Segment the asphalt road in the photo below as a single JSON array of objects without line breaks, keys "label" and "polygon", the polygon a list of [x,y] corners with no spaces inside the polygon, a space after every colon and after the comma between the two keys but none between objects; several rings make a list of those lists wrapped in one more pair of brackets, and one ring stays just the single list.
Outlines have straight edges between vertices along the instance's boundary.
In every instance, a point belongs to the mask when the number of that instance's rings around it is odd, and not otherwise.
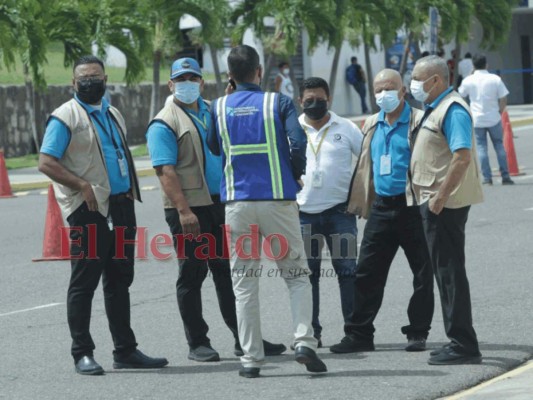
[{"label": "asphalt road", "polygon": [[[135,281],[131,289],[132,321],[140,349],[150,355],[167,357],[171,363],[166,369],[147,371],[113,371],[112,366],[112,345],[104,310],[101,289],[95,295],[91,330],[97,346],[95,358],[106,370],[106,376],[86,377],[75,374],[71,357],[65,303],[69,272],[68,261],[35,263],[30,260],[41,254],[46,198],[37,191],[15,199],[0,199],[0,240],[1,246],[0,277],[0,399],[165,399],[176,398],[199,399],[346,399],[436,399],[500,374],[530,358],[533,353],[533,320],[531,316],[533,279],[533,160],[533,126],[515,130],[515,145],[520,165],[526,167],[527,176],[517,178],[515,187],[502,187],[496,178],[494,187],[485,188],[486,202],[472,208],[467,228],[467,266],[471,287],[474,321],[484,357],[482,365],[437,367],[426,364],[428,353],[405,353],[405,338],[399,330],[407,321],[406,309],[411,290],[411,275],[403,254],[398,254],[392,267],[382,309],[376,321],[376,351],[354,355],[334,355],[326,348],[343,337],[342,322],[337,284],[334,278],[322,278],[322,316],[324,349],[318,351],[330,370],[326,375],[312,376],[294,361],[291,353],[270,359],[263,369],[261,379],[249,380],[238,377],[239,360],[232,354],[233,340],[219,313],[212,281],[208,278],[204,285],[204,314],[209,324],[212,344],[221,354],[222,362],[203,364],[187,360],[187,347],[175,299],[176,261],[158,261],[151,259],[137,262]],[[287,291],[282,278],[261,278],[261,307],[264,337],[272,341],[291,344],[290,312]],[[159,189],[143,190],[144,202],[137,206],[138,224],[148,227],[150,238],[157,233],[167,233]],[[428,345],[433,348],[446,343],[437,294],[436,311]],[[155,177],[141,179],[142,186],[156,186]],[[265,269],[274,267],[266,261]],[[358,224],[361,233],[363,224],[361,220]]]}]

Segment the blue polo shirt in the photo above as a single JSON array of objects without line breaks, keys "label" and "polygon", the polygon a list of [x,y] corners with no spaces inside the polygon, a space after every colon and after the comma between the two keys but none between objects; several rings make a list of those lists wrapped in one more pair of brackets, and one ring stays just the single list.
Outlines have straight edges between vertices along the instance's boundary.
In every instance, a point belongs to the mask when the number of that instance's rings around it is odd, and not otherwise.
[{"label": "blue polo shirt", "polygon": [[[99,136],[105,161],[112,194],[124,193],[130,190],[130,180],[129,167],[126,161],[124,149],[116,126],[109,113],[109,102],[102,97],[101,110],[93,107],[79,100],[75,94],[76,100],[89,114]],[[48,122],[40,151],[42,153],[47,154],[58,159],[62,158],[70,142],[70,132],[63,122],[56,118],[52,117]],[[122,177],[120,170],[117,152],[110,135],[113,135],[114,140],[123,159],[126,170],[126,176]]]},{"label": "blue polo shirt", "polygon": [[[409,122],[411,109],[406,101],[404,108],[399,118],[390,126],[385,118],[385,113],[380,111],[376,128],[371,144],[371,153],[373,164],[373,178],[376,193],[381,196],[395,196],[405,193],[407,176],[407,170],[409,165],[411,153],[408,141],[408,136]],[[386,175],[381,175],[381,161],[383,155],[390,155],[391,161],[391,173]]]},{"label": "blue polo shirt", "polygon": [[[467,110],[458,103],[454,103],[449,108],[443,123],[443,129],[447,142],[452,153],[461,149],[472,149],[472,120],[470,115]],[[449,94],[454,89],[450,87],[440,95],[430,104],[426,106],[426,109],[431,108],[435,109],[445,96]]]},{"label": "blue polo shirt", "polygon": [[[187,108],[184,108],[191,118],[200,134],[203,146],[205,161],[205,177],[210,194],[217,195],[220,193],[220,185],[222,177],[222,164],[221,157],[213,154],[207,146],[207,134],[210,128],[211,122],[210,111],[203,99],[199,97],[198,102],[198,112]],[[147,143],[153,167],[168,165],[177,165],[178,147],[176,136],[168,126],[161,122],[156,121],[150,125],[146,133]]]}]

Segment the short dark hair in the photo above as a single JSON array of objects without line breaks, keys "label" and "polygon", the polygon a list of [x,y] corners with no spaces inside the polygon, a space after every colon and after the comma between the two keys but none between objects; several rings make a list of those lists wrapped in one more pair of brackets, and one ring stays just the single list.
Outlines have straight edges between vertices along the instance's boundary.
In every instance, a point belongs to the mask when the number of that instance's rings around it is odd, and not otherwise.
[{"label": "short dark hair", "polygon": [[98,57],[91,55],[85,55],[76,60],[73,67],[73,73],[79,65],[92,64],[99,64],[105,72],[105,68],[103,63]]},{"label": "short dark hair", "polygon": [[282,69],[285,66],[289,66],[289,63],[284,61],[285,62],[280,62],[278,65],[278,69]]},{"label": "short dark hair", "polygon": [[487,61],[485,55],[483,54],[475,54],[473,58],[473,64],[475,69],[485,69],[487,65]]},{"label": "short dark hair", "polygon": [[464,58],[468,58],[467,59],[472,57],[470,52],[468,52],[466,53]]},{"label": "short dark hair", "polygon": [[325,92],[328,97],[330,96],[330,92],[328,83],[323,79],[318,77],[311,77],[304,80],[300,88],[300,96],[304,97],[303,96],[304,92],[307,89],[315,89],[320,88],[324,89]]},{"label": "short dark hair", "polygon": [[421,55],[420,59],[421,58],[431,55],[430,54],[430,52],[428,51],[424,51]]},{"label": "short dark hair", "polygon": [[235,81],[242,82],[251,81],[255,75],[255,72],[260,65],[258,52],[253,47],[246,45],[239,45],[239,46],[232,48],[227,58],[228,68],[230,73]]},{"label": "short dark hair", "polygon": [[351,61],[353,64],[354,61],[357,62],[357,57],[353,56],[355,57],[351,57]]}]

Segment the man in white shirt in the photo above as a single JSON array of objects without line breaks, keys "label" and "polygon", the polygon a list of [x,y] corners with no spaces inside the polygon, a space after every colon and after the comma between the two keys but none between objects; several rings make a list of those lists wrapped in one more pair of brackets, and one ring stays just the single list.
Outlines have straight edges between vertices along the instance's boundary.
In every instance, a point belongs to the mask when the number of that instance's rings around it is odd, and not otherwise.
[{"label": "man in white shirt", "polygon": [[497,155],[503,185],[510,185],[514,184],[509,175],[506,152],[503,145],[503,132],[501,118],[501,113],[505,110],[507,102],[506,97],[509,92],[500,77],[487,71],[487,61],[485,55],[475,55],[473,61],[475,70],[473,74],[465,78],[458,90],[461,96],[470,98],[470,103],[477,144],[477,151],[481,166],[483,177],[483,184],[492,185],[492,174],[488,156],[487,130]]},{"label": "man in white shirt", "polygon": [[355,161],[359,157],[362,141],[362,133],[351,121],[340,117],[327,109],[331,102],[328,84],[324,79],[313,77],[305,80],[302,85],[300,102],[304,113],[298,119],[308,138],[306,174],[302,176],[303,188],[298,194],[297,199],[300,209],[300,220],[309,267],[312,272],[311,279],[313,294],[313,322],[314,335],[318,340],[321,347],[321,334],[322,328],[319,321],[319,280],[324,272],[321,268],[321,252],[325,240],[330,252],[333,267],[337,276],[340,290],[342,313],[345,321],[353,311],[354,291],[354,279],[356,266],[357,244],[357,231],[355,215],[346,212]]},{"label": "man in white shirt", "polygon": [[458,84],[460,86],[463,79],[464,79],[473,73],[474,69],[471,53],[467,52],[465,55],[464,59],[461,60],[458,65],[459,80]]}]

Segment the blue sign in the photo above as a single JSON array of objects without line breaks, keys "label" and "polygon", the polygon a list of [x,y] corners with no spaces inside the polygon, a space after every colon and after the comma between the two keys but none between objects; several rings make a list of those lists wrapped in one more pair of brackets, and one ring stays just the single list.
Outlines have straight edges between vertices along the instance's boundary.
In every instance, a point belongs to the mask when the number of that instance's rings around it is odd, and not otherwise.
[{"label": "blue sign", "polygon": [[[395,43],[391,47],[387,49],[385,54],[386,58],[385,63],[387,68],[393,69],[399,71],[402,60],[404,54],[405,44],[405,38],[397,36]],[[414,45],[411,45],[407,55],[406,71],[411,71],[414,67],[418,55],[417,54]]]},{"label": "blue sign", "polygon": [[429,12],[430,27],[429,50],[430,54],[436,54],[437,50],[438,42],[438,29],[439,15],[437,7],[430,7]]}]

